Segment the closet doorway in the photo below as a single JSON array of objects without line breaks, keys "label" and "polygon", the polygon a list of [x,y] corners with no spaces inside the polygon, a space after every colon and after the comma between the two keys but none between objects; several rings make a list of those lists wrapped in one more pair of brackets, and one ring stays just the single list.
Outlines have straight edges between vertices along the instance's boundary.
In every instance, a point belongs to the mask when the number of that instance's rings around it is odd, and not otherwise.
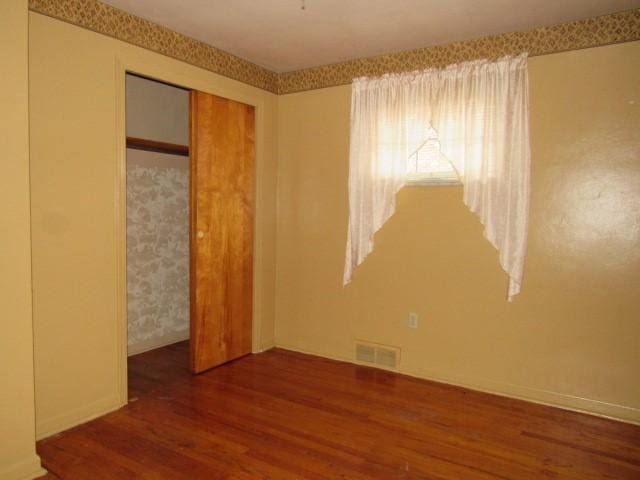
[{"label": "closet doorway", "polygon": [[[127,302],[128,332],[127,349],[130,359],[141,358],[153,350],[153,355],[167,355],[166,362],[154,359],[154,365],[165,364],[167,368],[187,366],[192,373],[198,373],[251,352],[253,277],[253,232],[255,137],[255,115],[253,106],[201,92],[189,90],[127,73],[126,78],[126,120]],[[151,378],[163,379],[161,372],[149,372]],[[176,343],[176,348],[160,348]]]}]

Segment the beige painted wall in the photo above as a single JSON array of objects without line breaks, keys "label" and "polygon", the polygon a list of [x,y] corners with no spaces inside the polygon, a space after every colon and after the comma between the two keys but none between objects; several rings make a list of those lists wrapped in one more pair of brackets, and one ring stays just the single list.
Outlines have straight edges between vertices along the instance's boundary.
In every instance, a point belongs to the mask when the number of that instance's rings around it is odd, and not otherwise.
[{"label": "beige painted wall", "polygon": [[0,396],[0,480],[8,480],[32,478],[43,472],[35,449],[35,414],[34,403],[30,241],[31,237],[29,217],[29,142],[28,119],[28,15],[26,0],[6,0],[0,3],[0,99],[0,150],[2,157],[2,174],[0,178],[0,231],[2,235],[0,254],[0,304],[2,308],[2,334],[0,338],[0,377],[2,381]]},{"label": "beige painted wall", "polygon": [[255,350],[273,346],[275,257],[275,200],[277,121],[277,99],[274,95],[169,58],[35,13],[30,13],[30,108],[32,169],[32,204],[36,421],[37,437],[43,437],[118,407],[126,400],[125,379],[119,376],[126,351],[123,343],[126,305],[123,300],[124,207],[124,68],[178,85],[197,89],[256,105],[257,119],[257,179],[254,324]]},{"label": "beige painted wall", "polygon": [[[354,338],[401,346],[403,372],[640,422],[640,385],[634,379],[640,368],[638,309],[640,280],[638,128],[638,88],[639,42],[531,59],[533,160],[533,191],[530,243],[524,290],[512,305],[505,301],[506,277],[499,269],[495,251],[483,240],[479,223],[463,206],[459,187],[406,188],[399,195],[398,212],[376,237],[376,250],[358,270],[353,283],[343,291],[341,284],[347,217],[349,87],[339,87],[279,97],[157,54],[31,12],[30,17],[30,101],[35,365],[37,434],[40,438],[118,407],[124,401],[120,323],[122,315],[122,183],[124,172],[124,67],[174,83],[258,105],[258,179],[256,237],[256,349],[270,348],[276,339],[280,346],[350,360]],[[5,217],[16,233],[16,253],[8,261],[13,280],[8,291],[22,317],[28,310],[24,261],[28,262],[28,218],[24,163],[15,162],[16,173],[5,177],[14,215]],[[0,359],[13,359],[30,349],[28,335],[13,343],[20,350],[2,349]],[[17,430],[28,434],[29,407],[24,412],[10,411]],[[409,310],[420,314],[418,331],[405,327]],[[25,96],[11,96],[17,115],[25,107]],[[19,372],[21,388],[28,390],[29,372]],[[27,131],[12,121],[19,140]],[[2,76],[3,87],[14,79]]]},{"label": "beige painted wall", "polygon": [[[482,237],[481,225],[462,203],[460,187],[407,187],[399,193],[397,213],[376,236],[376,249],[356,271],[354,281],[346,289],[341,286],[348,214],[347,191],[350,87],[344,86],[282,96],[279,101],[278,228],[277,245],[276,342],[279,346],[346,360],[352,359],[354,338],[402,347],[401,371],[414,375],[640,422],[640,321],[640,42],[531,58],[530,63],[532,151],[532,200],[529,244],[523,292],[512,304],[505,300],[507,277],[499,268],[496,251]],[[407,328],[407,313],[419,313],[419,329]]]}]

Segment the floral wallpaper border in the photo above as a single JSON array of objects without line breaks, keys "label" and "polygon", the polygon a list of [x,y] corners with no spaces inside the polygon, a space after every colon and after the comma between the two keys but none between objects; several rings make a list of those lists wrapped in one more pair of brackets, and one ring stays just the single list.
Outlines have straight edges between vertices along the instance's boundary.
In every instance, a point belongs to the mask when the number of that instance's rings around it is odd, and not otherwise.
[{"label": "floral wallpaper border", "polygon": [[632,10],[520,32],[507,33],[478,39],[429,47],[278,74],[218,49],[154,23],[94,0],[29,0],[29,7],[33,11],[65,21],[180,60],[276,94],[283,94],[347,84],[356,77],[442,66],[453,63],[481,58],[491,58],[528,51],[532,56],[640,40],[640,9]]},{"label": "floral wallpaper border", "polygon": [[423,48],[306,69],[280,74],[278,81],[278,93],[282,94],[352,83],[352,79],[361,76],[377,76],[382,74],[416,70],[431,67],[439,67],[454,63],[484,58],[494,58],[528,52],[530,56],[535,56],[638,40],[640,39],[640,9],[618,13],[519,32],[508,33],[466,41]]},{"label": "floral wallpaper border", "polygon": [[29,0],[29,7],[32,11],[70,23],[185,62],[273,93],[277,93],[277,74],[259,66],[199,41],[173,31],[160,25],[95,0]]}]

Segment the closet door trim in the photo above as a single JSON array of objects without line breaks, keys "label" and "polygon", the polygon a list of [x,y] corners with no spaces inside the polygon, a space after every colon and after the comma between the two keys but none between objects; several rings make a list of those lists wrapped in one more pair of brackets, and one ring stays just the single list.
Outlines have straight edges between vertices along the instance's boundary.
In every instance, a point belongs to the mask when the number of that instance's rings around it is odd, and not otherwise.
[{"label": "closet door trim", "polygon": [[265,113],[267,100],[260,94],[253,94],[245,88],[227,84],[227,79],[212,82],[210,73],[202,74],[189,68],[167,68],[166,62],[147,61],[134,54],[120,53],[114,58],[115,95],[115,166],[114,199],[115,275],[114,310],[115,336],[115,359],[114,366],[115,384],[109,410],[116,409],[128,403],[127,354],[127,332],[128,324],[127,313],[126,234],[126,102],[125,76],[129,73],[188,89],[196,89],[255,106],[256,124],[256,149],[254,243],[254,273],[252,336],[252,352],[256,353],[272,348],[275,344],[273,337],[262,340],[261,329],[262,321],[272,322],[274,313],[271,298],[265,298],[265,282],[271,283],[271,279],[264,276],[264,257],[268,253],[264,243],[271,243],[270,238],[265,237],[263,208],[261,202],[270,201],[263,196],[265,176],[264,169],[266,145],[264,135],[267,120]]}]

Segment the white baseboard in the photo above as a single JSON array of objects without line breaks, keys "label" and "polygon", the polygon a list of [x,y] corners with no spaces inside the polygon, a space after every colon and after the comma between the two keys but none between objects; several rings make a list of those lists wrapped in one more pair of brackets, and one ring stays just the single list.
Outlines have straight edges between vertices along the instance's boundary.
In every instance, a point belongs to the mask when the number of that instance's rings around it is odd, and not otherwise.
[{"label": "white baseboard", "polygon": [[[476,379],[445,372],[439,372],[427,370],[414,371],[401,368],[397,369],[398,373],[418,378],[465,388],[482,392],[526,401],[571,411],[598,416],[636,425],[640,425],[640,409],[566,394],[486,379]],[[297,352],[355,364],[354,358],[331,355],[294,346],[276,342],[276,347]],[[370,368],[376,368],[373,364]]]},{"label": "white baseboard", "polygon": [[188,328],[177,332],[170,332],[164,335],[133,344],[127,346],[127,356],[136,355],[151,350],[189,339],[190,333]]},{"label": "white baseboard", "polygon": [[27,458],[22,460],[0,470],[0,480],[30,480],[44,475],[48,472],[41,467],[40,458],[35,454]]}]

